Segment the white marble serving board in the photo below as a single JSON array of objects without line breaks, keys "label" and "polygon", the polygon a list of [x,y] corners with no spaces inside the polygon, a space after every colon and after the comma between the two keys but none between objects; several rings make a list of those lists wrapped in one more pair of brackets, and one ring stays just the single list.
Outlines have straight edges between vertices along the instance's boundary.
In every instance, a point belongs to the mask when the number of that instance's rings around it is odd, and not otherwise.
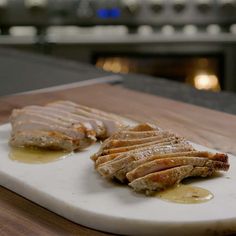
[{"label": "white marble serving board", "polygon": [[[9,124],[0,127],[0,185],[5,187],[56,213],[79,224],[95,229],[118,234],[138,235],[209,235],[236,232],[236,157],[230,156],[230,162],[231,166],[230,171],[220,177],[205,179],[193,182],[193,185],[205,188],[214,194],[214,199],[205,203],[197,204],[178,204],[161,200],[155,197],[147,197],[144,195],[134,193],[131,188],[111,183],[105,180],[98,175],[94,169],[93,162],[89,159],[90,155],[98,150],[100,144],[95,144],[85,151],[73,155],[65,159],[45,164],[26,164],[13,161],[8,157],[9,152],[8,141],[10,130]],[[210,150],[199,146],[199,149]]]}]

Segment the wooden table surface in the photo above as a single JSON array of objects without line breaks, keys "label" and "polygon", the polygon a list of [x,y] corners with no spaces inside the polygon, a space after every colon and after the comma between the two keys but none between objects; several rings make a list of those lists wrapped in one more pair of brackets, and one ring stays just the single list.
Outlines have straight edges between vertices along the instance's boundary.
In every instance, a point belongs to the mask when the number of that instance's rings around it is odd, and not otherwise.
[{"label": "wooden table surface", "polygon": [[[156,122],[160,127],[172,130],[186,137],[190,140],[203,145],[236,155],[236,116],[231,115],[195,106],[170,100],[155,96],[129,90],[118,86],[114,86],[106,84],[99,84],[90,86],[70,89],[66,90],[40,94],[17,95],[0,98],[0,123],[6,123],[10,114],[12,109],[32,104],[44,104],[48,102],[60,99],[66,99],[97,108],[122,115],[140,121]],[[92,235],[99,236],[108,234],[89,229],[69,221],[39,206],[4,188],[0,187],[0,235],[14,235],[18,236],[35,235]]]}]

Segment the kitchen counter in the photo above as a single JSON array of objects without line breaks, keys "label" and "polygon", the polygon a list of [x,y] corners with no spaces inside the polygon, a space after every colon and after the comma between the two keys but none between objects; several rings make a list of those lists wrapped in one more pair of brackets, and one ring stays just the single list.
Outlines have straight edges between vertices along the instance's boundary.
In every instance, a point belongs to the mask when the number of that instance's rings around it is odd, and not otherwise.
[{"label": "kitchen counter", "polygon": [[123,86],[130,89],[156,95],[163,97],[172,99],[212,109],[232,114],[236,114],[236,94],[231,92],[214,92],[208,91],[198,90],[194,88],[189,85],[161,78],[156,78],[144,75],[128,75],[124,77]]},{"label": "kitchen counter", "polygon": [[[236,154],[236,136],[232,131],[236,129],[236,116],[176,101],[179,100],[235,114],[236,95],[227,93],[214,93],[198,91],[187,86],[161,79],[152,78],[148,76],[125,75],[122,80],[118,77],[84,64],[54,59],[42,56],[37,56],[5,49],[0,51],[1,87],[1,95],[9,95],[0,97],[0,123],[7,122],[12,109],[32,104],[41,104],[60,99],[71,100],[86,105],[122,115],[141,122],[147,121],[157,123],[160,127],[174,131],[197,143],[226,152]],[[98,236],[109,235],[74,223],[0,186],[0,235],[15,235],[19,236],[34,235],[94,235]],[[103,78],[110,78],[113,84],[104,83]],[[23,93],[22,92],[38,89],[38,91]],[[174,99],[174,101],[162,97],[168,97]],[[94,83],[87,84],[90,80]]]},{"label": "kitchen counter", "polygon": [[[236,116],[191,105],[152,95],[130,90],[119,85],[96,84],[82,87],[76,87],[57,91],[53,91],[41,93],[33,93],[13,95],[0,98],[0,122],[6,122],[13,108],[21,107],[26,105],[35,104],[44,104],[48,102],[60,99],[68,99],[82,104],[118,114],[142,122],[146,121],[156,123],[161,127],[166,129],[170,129],[179,134],[184,136],[188,139],[200,144],[226,152],[230,152],[236,155],[236,136],[232,131],[236,129]],[[42,235],[46,236],[57,235],[83,235],[92,236],[108,235],[108,234],[93,230],[72,222],[51,212],[24,198],[0,186],[0,235],[10,235],[21,236]],[[91,161],[91,172],[94,167]],[[215,232],[219,235],[224,232]]]}]

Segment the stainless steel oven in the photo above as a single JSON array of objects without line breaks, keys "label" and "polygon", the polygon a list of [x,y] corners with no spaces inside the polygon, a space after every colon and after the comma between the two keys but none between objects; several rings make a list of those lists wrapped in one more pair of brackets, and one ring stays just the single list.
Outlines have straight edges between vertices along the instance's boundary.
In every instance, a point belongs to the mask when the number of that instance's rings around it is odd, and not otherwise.
[{"label": "stainless steel oven", "polygon": [[128,53],[111,54],[101,53],[94,54],[93,63],[98,67],[104,69],[102,70],[111,71],[117,73],[134,73],[152,75],[150,76],[165,78],[189,84],[199,89],[205,89],[214,91],[225,90],[224,77],[224,58],[222,54],[185,54],[184,53],[179,55],[175,54],[126,54]]}]

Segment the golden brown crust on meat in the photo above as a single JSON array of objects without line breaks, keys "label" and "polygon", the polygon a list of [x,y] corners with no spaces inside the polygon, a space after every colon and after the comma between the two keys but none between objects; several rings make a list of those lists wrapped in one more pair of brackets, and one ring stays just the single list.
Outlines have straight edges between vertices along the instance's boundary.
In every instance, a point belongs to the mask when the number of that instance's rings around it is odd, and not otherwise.
[{"label": "golden brown crust on meat", "polygon": [[131,182],[136,179],[144,176],[151,173],[175,167],[185,165],[191,165],[195,167],[197,166],[200,167],[207,167],[212,168],[216,170],[222,170],[226,171],[229,167],[228,163],[223,162],[219,161],[210,160],[210,159],[202,157],[195,157],[177,156],[179,157],[166,158],[162,159],[158,159],[148,162],[137,167],[131,171],[126,174],[127,179]]},{"label": "golden brown crust on meat", "polygon": [[153,173],[147,175],[143,177],[136,179],[130,183],[129,182],[129,186],[133,188],[135,191],[140,192],[150,192],[164,189],[179,183],[180,182],[185,178],[189,176],[190,176],[192,169],[193,171],[193,166],[189,165],[185,165],[187,166],[182,166],[166,170]]},{"label": "golden brown crust on meat", "polygon": [[158,129],[151,130],[150,126],[143,124],[136,127],[123,129],[116,133],[103,143],[100,149],[92,158],[95,162],[95,167],[102,176],[110,179],[115,178],[124,183],[128,181],[130,186],[136,191],[150,192],[166,188],[180,182],[181,180],[190,176],[199,176],[204,177],[212,175],[216,171],[227,171],[229,168],[228,157],[226,154],[218,153],[212,153],[205,151],[196,151],[191,144],[180,137],[168,131],[165,131]]}]

